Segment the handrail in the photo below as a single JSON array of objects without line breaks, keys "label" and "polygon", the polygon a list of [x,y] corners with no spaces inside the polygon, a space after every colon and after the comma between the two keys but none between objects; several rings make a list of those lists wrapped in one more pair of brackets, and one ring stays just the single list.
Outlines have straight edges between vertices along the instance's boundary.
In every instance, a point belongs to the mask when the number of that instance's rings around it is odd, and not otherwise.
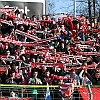
[{"label": "handrail", "polygon": [[[8,86],[6,87],[11,86],[26,87],[34,87],[38,88],[36,87],[45,88],[50,87],[54,88],[58,88],[60,86],[58,85],[47,85],[49,86],[45,85],[23,85],[11,84],[0,84],[0,88],[2,86]],[[87,87],[87,85],[82,86],[84,85],[76,85],[73,87],[79,88],[83,87]],[[98,88],[99,87],[100,89],[100,85],[90,85],[90,87],[94,88]]]},{"label": "handrail", "polygon": [[49,86],[45,85],[21,85],[9,84],[0,84],[0,88],[2,86],[8,86],[6,87],[10,86],[14,86],[17,87],[15,86],[20,87],[28,87],[32,88],[33,87],[38,88],[36,87],[45,88],[50,87],[54,88],[58,88],[60,86],[58,85],[47,85]]},{"label": "handrail", "polygon": [[[53,91],[56,95],[56,91],[59,91],[60,87],[60,85],[48,85],[50,86],[46,85],[24,85],[10,84],[0,84],[1,96],[4,95],[3,93],[9,92],[9,94],[13,87],[15,92],[16,90],[16,92],[19,96],[20,98],[27,97],[31,97],[29,96],[35,93],[34,91],[37,90],[36,95],[37,96],[39,94],[41,94],[44,93],[42,94],[46,93],[46,88],[48,88],[49,87],[52,94]],[[77,91],[81,92],[79,94],[80,96],[82,91],[87,94],[89,94],[86,96],[86,98],[89,97],[89,99],[87,100],[93,100],[95,98],[94,91],[92,91],[92,88],[100,88],[100,85],[83,85],[85,86],[81,85],[75,85],[74,88],[76,88],[73,94],[75,94],[73,95],[77,94]],[[25,90],[27,91],[23,92],[25,88]],[[55,96],[51,97],[54,98],[54,97]],[[81,96],[78,97],[81,98]],[[83,89],[85,90],[82,90]],[[84,92],[85,91],[87,92]],[[84,95],[83,96],[85,97]]]}]

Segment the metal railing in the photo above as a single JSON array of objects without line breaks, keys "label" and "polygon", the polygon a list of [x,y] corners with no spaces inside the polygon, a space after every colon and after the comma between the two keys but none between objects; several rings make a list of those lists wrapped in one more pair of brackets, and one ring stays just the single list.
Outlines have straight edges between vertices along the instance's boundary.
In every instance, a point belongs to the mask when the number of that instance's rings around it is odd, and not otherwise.
[{"label": "metal railing", "polygon": [[[61,94],[60,89],[58,85],[53,85],[49,86],[43,85],[12,85],[4,84],[0,84],[0,98],[1,96],[0,100],[45,100],[47,87],[49,87],[50,92],[51,100],[100,100],[100,96],[99,92],[100,94],[99,90],[98,90],[100,86],[91,86],[93,85],[89,86],[91,85],[83,86],[75,86],[73,95],[72,95],[70,99],[66,98],[63,98]],[[11,96],[12,91],[17,95],[14,97]],[[92,91],[93,87],[94,89],[98,89],[96,90],[93,92],[93,89]],[[7,99],[4,99],[5,97]],[[2,97],[3,99],[1,99]],[[82,99],[83,98],[85,99]]]}]

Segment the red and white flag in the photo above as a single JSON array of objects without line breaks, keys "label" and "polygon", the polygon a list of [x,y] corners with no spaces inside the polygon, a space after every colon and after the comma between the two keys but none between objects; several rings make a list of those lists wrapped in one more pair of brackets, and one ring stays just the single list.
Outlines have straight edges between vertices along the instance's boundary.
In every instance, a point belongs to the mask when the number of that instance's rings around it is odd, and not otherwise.
[{"label": "red and white flag", "polygon": [[63,97],[64,98],[70,97],[73,93],[74,91],[74,83],[63,83],[65,84],[60,84],[60,90]]}]

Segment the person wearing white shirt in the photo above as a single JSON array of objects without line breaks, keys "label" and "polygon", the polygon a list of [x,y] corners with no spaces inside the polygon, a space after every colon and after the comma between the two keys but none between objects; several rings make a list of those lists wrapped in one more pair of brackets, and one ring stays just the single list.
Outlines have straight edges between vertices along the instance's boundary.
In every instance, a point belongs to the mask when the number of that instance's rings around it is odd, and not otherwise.
[{"label": "person wearing white shirt", "polygon": [[81,85],[85,85],[90,84],[92,85],[92,83],[85,74],[84,71],[85,70],[82,70],[79,75],[80,79],[82,80]]}]

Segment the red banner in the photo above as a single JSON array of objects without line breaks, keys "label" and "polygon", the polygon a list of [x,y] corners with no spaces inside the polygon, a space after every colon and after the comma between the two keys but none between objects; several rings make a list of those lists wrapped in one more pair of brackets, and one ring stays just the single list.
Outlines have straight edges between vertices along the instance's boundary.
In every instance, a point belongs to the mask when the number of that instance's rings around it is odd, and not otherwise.
[{"label": "red banner", "polygon": [[24,35],[24,36],[37,41],[37,40],[41,40],[39,38],[30,34],[23,32],[19,30],[16,30],[15,33],[17,34]]},{"label": "red banner", "polygon": [[7,67],[0,67],[0,71],[4,72],[5,71],[7,70]]},{"label": "red banner", "polygon": [[[79,91],[82,97],[80,100],[89,100],[90,96],[90,94],[87,88],[78,88]],[[100,100],[100,88],[91,88],[92,94],[93,99],[91,100]]]},{"label": "red banner", "polygon": [[90,65],[85,66],[83,65],[79,67],[77,66],[73,66],[75,67],[70,66],[66,67],[66,63],[62,64],[64,63],[34,63],[33,66],[34,64],[33,68],[35,66],[37,68],[49,67],[53,67],[56,68],[54,67],[61,68],[65,68],[66,71],[73,70],[71,69],[75,70],[80,69],[85,69],[83,68],[88,69],[94,68],[94,70],[97,66],[98,65],[100,64],[100,63],[96,64],[97,63],[94,63]]},{"label": "red banner", "polygon": [[19,98],[15,97],[17,98],[11,97],[0,97],[0,100],[32,100],[32,98],[28,97],[30,98]]},{"label": "red banner", "polygon": [[100,52],[77,52],[77,55],[81,55],[90,56],[96,55],[94,56],[100,56]]},{"label": "red banner", "polygon": [[50,56],[46,56],[45,59],[45,61],[48,60],[61,61],[65,62],[69,62],[70,61],[68,57],[61,56],[61,57]]}]

